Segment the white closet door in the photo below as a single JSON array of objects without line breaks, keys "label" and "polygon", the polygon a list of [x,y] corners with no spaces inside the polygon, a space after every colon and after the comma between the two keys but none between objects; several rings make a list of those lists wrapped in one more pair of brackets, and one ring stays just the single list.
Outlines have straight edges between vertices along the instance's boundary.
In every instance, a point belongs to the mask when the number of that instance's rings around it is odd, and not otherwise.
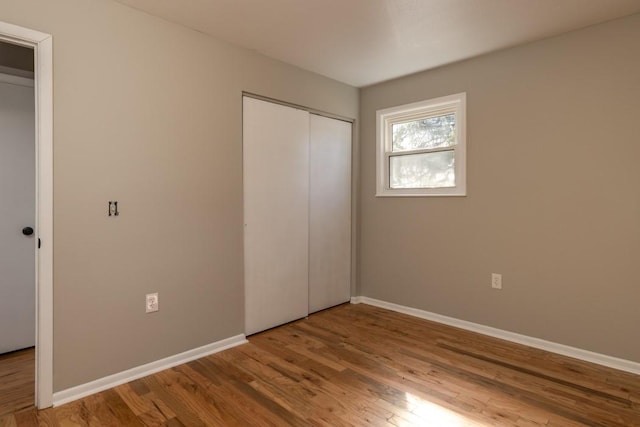
[{"label": "white closet door", "polygon": [[245,296],[245,330],[248,335],[306,316],[308,312],[309,179],[309,112],[251,98],[243,97],[244,216]]},{"label": "white closet door", "polygon": [[309,312],[313,312],[349,301],[350,297],[351,262],[351,146],[352,134],[351,123],[310,114],[310,199],[309,292]]}]

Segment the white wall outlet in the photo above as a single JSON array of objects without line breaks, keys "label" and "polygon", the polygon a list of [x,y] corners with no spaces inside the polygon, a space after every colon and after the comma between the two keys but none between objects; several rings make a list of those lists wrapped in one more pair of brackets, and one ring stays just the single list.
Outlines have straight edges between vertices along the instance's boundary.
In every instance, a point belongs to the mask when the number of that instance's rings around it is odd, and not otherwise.
[{"label": "white wall outlet", "polygon": [[502,275],[497,273],[492,273],[491,278],[491,284],[492,288],[497,289],[502,289]]},{"label": "white wall outlet", "polygon": [[158,312],[159,308],[159,302],[158,293],[152,293],[146,295],[146,313]]}]

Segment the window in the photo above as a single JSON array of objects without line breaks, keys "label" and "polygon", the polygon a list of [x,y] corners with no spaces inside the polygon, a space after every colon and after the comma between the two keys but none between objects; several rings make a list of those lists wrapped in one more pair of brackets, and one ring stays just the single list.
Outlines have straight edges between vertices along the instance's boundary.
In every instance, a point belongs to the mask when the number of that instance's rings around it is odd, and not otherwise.
[{"label": "window", "polygon": [[465,127],[466,93],[453,95],[377,111],[377,196],[466,196]]}]

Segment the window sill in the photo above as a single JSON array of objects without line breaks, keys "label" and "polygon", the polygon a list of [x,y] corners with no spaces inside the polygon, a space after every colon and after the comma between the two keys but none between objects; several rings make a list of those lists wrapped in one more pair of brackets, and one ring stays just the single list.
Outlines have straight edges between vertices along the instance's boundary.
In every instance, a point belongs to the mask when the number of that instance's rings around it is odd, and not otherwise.
[{"label": "window sill", "polygon": [[375,197],[465,197],[467,196],[466,192],[458,191],[453,191],[431,192],[428,193],[408,190],[389,190],[385,191],[380,191],[376,192]]}]

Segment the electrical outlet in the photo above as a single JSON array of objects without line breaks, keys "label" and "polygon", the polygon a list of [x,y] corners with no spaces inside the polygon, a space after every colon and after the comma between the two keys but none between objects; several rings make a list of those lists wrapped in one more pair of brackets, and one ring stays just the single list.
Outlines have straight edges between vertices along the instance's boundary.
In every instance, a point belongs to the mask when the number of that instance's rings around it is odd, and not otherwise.
[{"label": "electrical outlet", "polygon": [[491,278],[491,284],[492,288],[497,289],[502,289],[502,275],[497,273],[492,273]]},{"label": "electrical outlet", "polygon": [[158,312],[159,308],[159,302],[158,293],[153,293],[151,294],[147,294],[146,297],[146,313]]}]

